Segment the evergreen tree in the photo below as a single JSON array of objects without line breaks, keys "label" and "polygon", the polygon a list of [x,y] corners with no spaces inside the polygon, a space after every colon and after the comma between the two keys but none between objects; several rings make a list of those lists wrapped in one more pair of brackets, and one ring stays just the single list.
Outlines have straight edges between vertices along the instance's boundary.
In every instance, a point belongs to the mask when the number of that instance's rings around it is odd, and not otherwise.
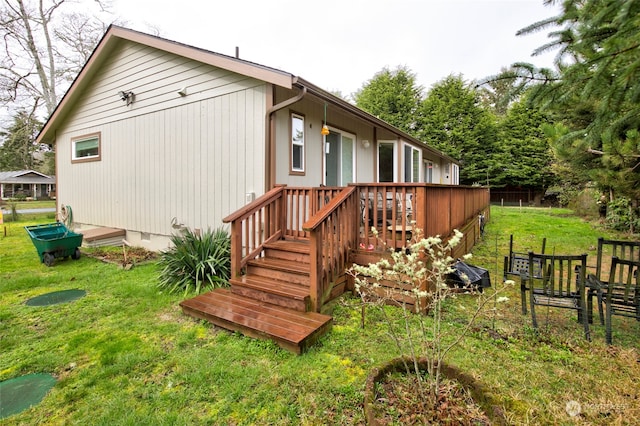
[{"label": "evergreen tree", "polygon": [[[504,116],[512,102],[516,101],[522,94],[525,88],[520,85],[517,85],[513,79],[497,79],[484,82],[478,85],[480,99],[484,107],[488,109],[498,116]],[[506,73],[509,69],[503,68],[501,73]]]},{"label": "evergreen tree", "polygon": [[412,135],[416,135],[417,115],[422,97],[422,88],[416,84],[416,76],[408,68],[399,66],[394,71],[385,68],[368,81],[353,95],[355,102],[358,107],[406,132]]},{"label": "evergreen tree", "polygon": [[34,142],[38,132],[42,125],[39,121],[22,109],[13,118],[13,122],[8,129],[0,131],[0,137],[2,140],[0,147],[0,170],[5,171],[11,171],[33,169],[37,169],[43,162],[39,160],[33,155],[37,152],[43,152],[46,148]]},{"label": "evergreen tree", "polygon": [[511,78],[523,85],[533,85],[532,101],[554,114],[558,127],[553,131],[555,151],[560,159],[572,165],[576,172],[595,182],[603,190],[612,189],[635,200],[640,199],[640,145],[637,140],[640,127],[640,27],[640,0],[567,0],[561,3],[561,14],[533,24],[519,32],[525,34],[549,28],[555,29],[550,34],[551,42],[539,48],[536,53],[558,48],[556,63],[557,70],[538,69],[528,64],[515,64],[512,70],[493,79]]},{"label": "evergreen tree", "polygon": [[542,192],[556,181],[552,169],[554,157],[544,130],[548,123],[546,116],[538,109],[529,105],[526,99],[513,103],[499,125],[499,155],[501,167],[496,169],[492,186],[499,186],[512,185],[535,189]]},{"label": "evergreen tree", "polygon": [[496,120],[494,115],[481,105],[479,93],[463,80],[461,76],[450,75],[432,86],[421,105],[419,115],[420,119],[418,137],[429,145],[439,149],[454,158],[461,162],[460,184],[486,183],[487,176],[493,175],[495,169],[499,167],[499,160],[496,149],[497,133]]}]

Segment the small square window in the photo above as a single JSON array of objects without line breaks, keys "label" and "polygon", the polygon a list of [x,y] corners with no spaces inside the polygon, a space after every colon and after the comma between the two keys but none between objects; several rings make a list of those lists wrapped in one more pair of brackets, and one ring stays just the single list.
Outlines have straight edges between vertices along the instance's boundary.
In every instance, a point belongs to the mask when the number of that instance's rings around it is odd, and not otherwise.
[{"label": "small square window", "polygon": [[99,161],[101,158],[101,137],[100,133],[87,135],[72,139],[72,162],[76,162]]}]

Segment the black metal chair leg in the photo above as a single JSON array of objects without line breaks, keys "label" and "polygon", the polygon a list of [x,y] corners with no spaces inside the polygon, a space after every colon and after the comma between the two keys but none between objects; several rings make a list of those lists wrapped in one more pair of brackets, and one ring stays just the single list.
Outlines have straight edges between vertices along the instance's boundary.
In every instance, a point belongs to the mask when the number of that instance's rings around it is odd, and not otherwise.
[{"label": "black metal chair leg", "polygon": [[532,318],[532,323],[534,328],[537,329],[538,327],[536,315],[535,310],[535,306],[534,302],[533,295],[530,295],[530,307]]}]

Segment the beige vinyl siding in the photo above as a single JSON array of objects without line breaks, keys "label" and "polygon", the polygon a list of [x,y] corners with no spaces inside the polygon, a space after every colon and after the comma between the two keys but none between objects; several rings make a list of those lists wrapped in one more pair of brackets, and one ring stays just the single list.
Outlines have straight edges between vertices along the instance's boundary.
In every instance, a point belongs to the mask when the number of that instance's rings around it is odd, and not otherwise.
[{"label": "beige vinyl siding", "polygon": [[[98,125],[108,121],[114,121],[152,112],[161,109],[166,109],[192,102],[206,99],[264,84],[260,81],[224,70],[188,60],[182,57],[129,42],[123,42],[122,48],[117,50],[102,66],[100,71],[92,78],[93,84],[83,92],[83,96],[74,107],[73,125],[81,127]],[[118,94],[121,90],[135,92],[135,101],[129,106],[119,99]],[[185,86],[187,90],[187,97],[182,97],[176,93]]]},{"label": "beige vinyl siding", "polygon": [[[186,226],[203,229],[222,227],[222,218],[245,204],[245,193],[254,191],[258,197],[263,192],[265,170],[264,143],[266,88],[262,82],[233,74],[132,44],[110,61],[81,100],[57,135],[58,197],[61,203],[72,206],[75,221],[85,226],[109,226],[156,235],[169,235],[176,230],[170,225],[173,217]],[[71,164],[71,137],[101,131],[102,160],[90,163]],[[129,107],[117,97],[117,90],[133,90],[136,96],[135,102]],[[188,88],[186,97],[179,96],[176,92],[186,84]],[[190,87],[197,87],[199,92],[192,91]]]},{"label": "beige vinyl siding", "polygon": [[[276,159],[278,166],[276,172],[276,183],[294,186],[319,186],[323,181],[323,162],[324,154],[323,139],[320,133],[324,118],[324,105],[317,102],[312,102],[305,98],[301,101],[276,113],[276,132],[277,136]],[[356,135],[356,159],[355,164],[356,172],[355,177],[358,182],[374,182],[374,156],[375,152],[372,127],[362,121],[338,112],[334,109],[329,109],[327,119],[328,125],[343,131]],[[295,112],[305,116],[305,172],[304,176],[289,174],[290,150],[290,112]],[[362,139],[370,140],[370,147],[366,149],[362,146]],[[282,99],[277,99],[278,103],[287,97],[281,95]],[[293,97],[292,92],[288,92],[288,97]]]}]

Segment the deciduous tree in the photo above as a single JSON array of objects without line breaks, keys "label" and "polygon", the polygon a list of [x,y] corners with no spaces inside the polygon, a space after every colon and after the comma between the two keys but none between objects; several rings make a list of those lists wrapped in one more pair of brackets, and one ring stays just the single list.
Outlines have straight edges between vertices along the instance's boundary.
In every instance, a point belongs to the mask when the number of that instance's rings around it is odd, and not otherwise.
[{"label": "deciduous tree", "polygon": [[[77,7],[77,3],[61,0],[4,0],[0,6],[0,41],[3,53],[0,57],[0,101],[4,105],[10,105],[14,111],[19,108],[40,111],[41,115],[49,115],[57,105],[60,94],[64,92],[81,68],[107,27],[97,17],[73,12]],[[103,0],[82,3],[85,10],[97,4],[103,11],[106,4]]]}]

